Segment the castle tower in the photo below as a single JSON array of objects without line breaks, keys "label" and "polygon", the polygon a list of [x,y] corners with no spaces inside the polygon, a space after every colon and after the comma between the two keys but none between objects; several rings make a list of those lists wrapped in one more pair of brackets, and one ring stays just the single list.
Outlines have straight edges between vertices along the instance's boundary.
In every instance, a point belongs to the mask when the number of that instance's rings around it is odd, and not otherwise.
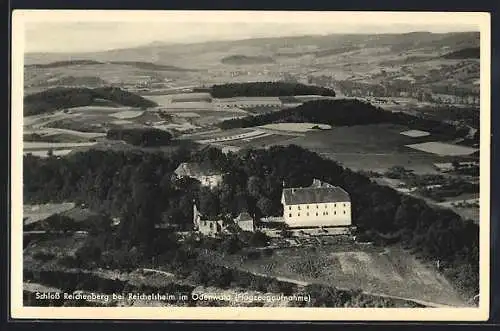
[{"label": "castle tower", "polygon": [[195,200],[193,198],[193,226],[195,230],[199,229],[199,225],[200,219],[201,218],[198,210],[196,204]]}]

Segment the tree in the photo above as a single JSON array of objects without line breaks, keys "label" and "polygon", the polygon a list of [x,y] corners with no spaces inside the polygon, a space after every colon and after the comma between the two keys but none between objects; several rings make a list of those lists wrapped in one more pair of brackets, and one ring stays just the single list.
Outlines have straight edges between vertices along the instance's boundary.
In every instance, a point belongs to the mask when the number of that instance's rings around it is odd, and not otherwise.
[{"label": "tree", "polygon": [[257,198],[262,195],[261,194],[263,185],[263,182],[261,178],[257,176],[252,176],[248,178],[247,189],[250,196]]},{"label": "tree", "polygon": [[273,203],[269,198],[265,197],[261,197],[257,202],[257,206],[258,208],[262,214],[263,215],[268,216],[272,215],[273,209]]}]

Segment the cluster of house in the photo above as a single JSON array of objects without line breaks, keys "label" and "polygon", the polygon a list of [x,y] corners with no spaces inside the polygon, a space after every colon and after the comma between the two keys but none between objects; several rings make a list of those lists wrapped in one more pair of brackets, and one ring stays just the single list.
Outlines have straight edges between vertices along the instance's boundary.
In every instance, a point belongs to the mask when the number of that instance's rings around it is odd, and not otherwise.
[{"label": "cluster of house", "polygon": [[[283,206],[283,215],[277,219],[291,229],[329,228],[329,234],[343,234],[348,233],[352,225],[351,202],[349,194],[342,188],[314,179],[312,184],[308,187],[287,188],[283,187],[281,202]],[[212,168],[195,163],[182,163],[175,171],[177,178],[188,177],[195,178],[205,187],[213,188],[222,183],[223,173]],[[193,228],[202,234],[212,236],[226,232],[231,222],[221,219],[213,219],[206,217],[193,202]],[[257,230],[258,220],[247,212],[241,212],[236,218],[232,219],[232,223],[244,231],[253,232]]]},{"label": "cluster of house", "polygon": [[436,169],[442,172],[450,172],[456,170],[471,168],[475,167],[479,167],[479,162],[475,161],[464,161],[460,162],[451,163],[453,162],[438,163],[433,164]]}]

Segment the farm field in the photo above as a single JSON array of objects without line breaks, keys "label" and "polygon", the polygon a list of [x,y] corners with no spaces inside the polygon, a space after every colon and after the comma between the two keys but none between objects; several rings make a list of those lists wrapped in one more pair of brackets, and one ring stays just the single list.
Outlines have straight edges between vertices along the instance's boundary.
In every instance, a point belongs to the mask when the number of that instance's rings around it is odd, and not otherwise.
[{"label": "farm field", "polygon": [[264,256],[254,259],[247,259],[242,262],[239,256],[219,256],[212,254],[206,257],[222,265],[235,267],[257,273],[288,278],[306,282],[319,283],[345,289],[360,289],[366,292],[377,294],[383,294],[415,299],[453,306],[465,306],[464,301],[448,281],[436,271],[432,270],[400,247],[393,247],[379,248],[351,243],[343,245],[323,246],[313,248],[301,247],[296,248],[276,249],[271,256]]},{"label": "farm field", "polygon": [[261,128],[274,130],[278,131],[293,132],[301,133],[318,130],[319,129],[323,130],[327,130],[332,128],[331,126],[326,124],[306,123],[278,123],[274,124],[267,124],[259,127]]},{"label": "farm field", "polygon": [[267,134],[254,137],[250,139],[243,139],[227,142],[229,143],[221,143],[224,145],[229,146],[233,146],[239,148],[265,148],[269,147],[273,145],[283,144],[289,140],[295,138],[289,134],[285,134],[265,133]]},{"label": "farm field", "polygon": [[401,134],[406,136],[415,138],[416,137],[422,137],[429,136],[430,134],[429,132],[418,130],[407,130],[409,131],[404,131],[399,134]]},{"label": "farm field", "polygon": [[52,136],[62,134],[71,135],[82,138],[89,138],[87,139],[102,137],[106,135],[103,133],[88,132],[84,132],[66,129],[58,128],[42,128],[44,129],[33,130],[29,129],[22,132],[25,134],[31,134],[35,133],[41,135],[48,136]]},{"label": "farm field", "polygon": [[261,128],[235,128],[237,129],[211,131],[204,133],[187,135],[182,138],[185,139],[190,139],[205,144],[209,144],[229,149],[238,149],[247,147],[252,148],[264,148],[275,144],[279,144],[296,137],[301,134]]},{"label": "farm field", "polygon": [[136,118],[140,116],[145,112],[143,111],[136,111],[130,110],[127,110],[123,111],[111,114],[111,116],[120,119],[131,119]]},{"label": "farm field", "polygon": [[429,141],[433,136],[416,138],[408,137],[399,133],[409,129],[398,125],[384,124],[369,125],[345,127],[337,127],[327,130],[307,133],[303,136],[287,141],[287,144],[294,144],[318,153],[334,160],[354,170],[374,171],[383,172],[393,166],[403,166],[418,173],[437,173],[432,163],[449,161],[446,157],[426,153],[422,151],[410,149],[404,146],[413,143]]},{"label": "farm field", "polygon": [[[45,150],[37,150],[33,151],[29,150],[27,151],[23,151],[23,155],[30,155],[40,157],[42,158],[49,157],[49,149]],[[52,150],[51,152],[53,156],[63,156],[67,155],[73,151],[72,149],[64,149],[60,150]]]},{"label": "farm field", "polygon": [[80,143],[60,143],[38,142],[24,142],[23,145],[23,150],[26,151],[36,150],[40,150],[55,149],[53,150],[61,149],[65,149],[79,147],[87,147],[92,146],[96,144],[96,142]]},{"label": "farm field", "polygon": [[462,146],[440,142],[436,142],[432,141],[433,142],[427,142],[418,144],[414,144],[406,145],[408,147],[429,153],[444,156],[461,156],[473,154],[474,152],[478,151],[478,149]]}]

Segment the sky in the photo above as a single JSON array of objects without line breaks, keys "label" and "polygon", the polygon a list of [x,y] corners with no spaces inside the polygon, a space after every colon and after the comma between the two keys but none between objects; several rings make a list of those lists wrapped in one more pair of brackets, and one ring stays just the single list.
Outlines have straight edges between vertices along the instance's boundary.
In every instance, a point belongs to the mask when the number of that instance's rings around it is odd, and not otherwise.
[{"label": "sky", "polygon": [[312,35],[322,35],[336,33],[401,33],[418,31],[443,32],[478,31],[477,25],[469,24],[457,24],[457,22],[449,22],[421,19],[412,20],[411,24],[406,20],[389,21],[382,19],[373,19],[373,16],[360,20],[345,21],[346,15],[340,17],[345,20],[336,18],[326,19],[314,19],[312,15],[289,17],[260,19],[244,17],[224,16],[228,19],[214,19],[216,15],[204,13],[204,17],[193,18],[192,16],[170,16],[165,19],[146,20],[138,17],[131,21],[110,15],[108,20],[93,21],[81,15],[71,17],[66,15],[64,20],[54,21],[41,19],[24,22],[25,52],[87,52],[98,51],[139,46],[155,42],[170,43],[192,43],[219,40],[233,40],[266,37]]}]

